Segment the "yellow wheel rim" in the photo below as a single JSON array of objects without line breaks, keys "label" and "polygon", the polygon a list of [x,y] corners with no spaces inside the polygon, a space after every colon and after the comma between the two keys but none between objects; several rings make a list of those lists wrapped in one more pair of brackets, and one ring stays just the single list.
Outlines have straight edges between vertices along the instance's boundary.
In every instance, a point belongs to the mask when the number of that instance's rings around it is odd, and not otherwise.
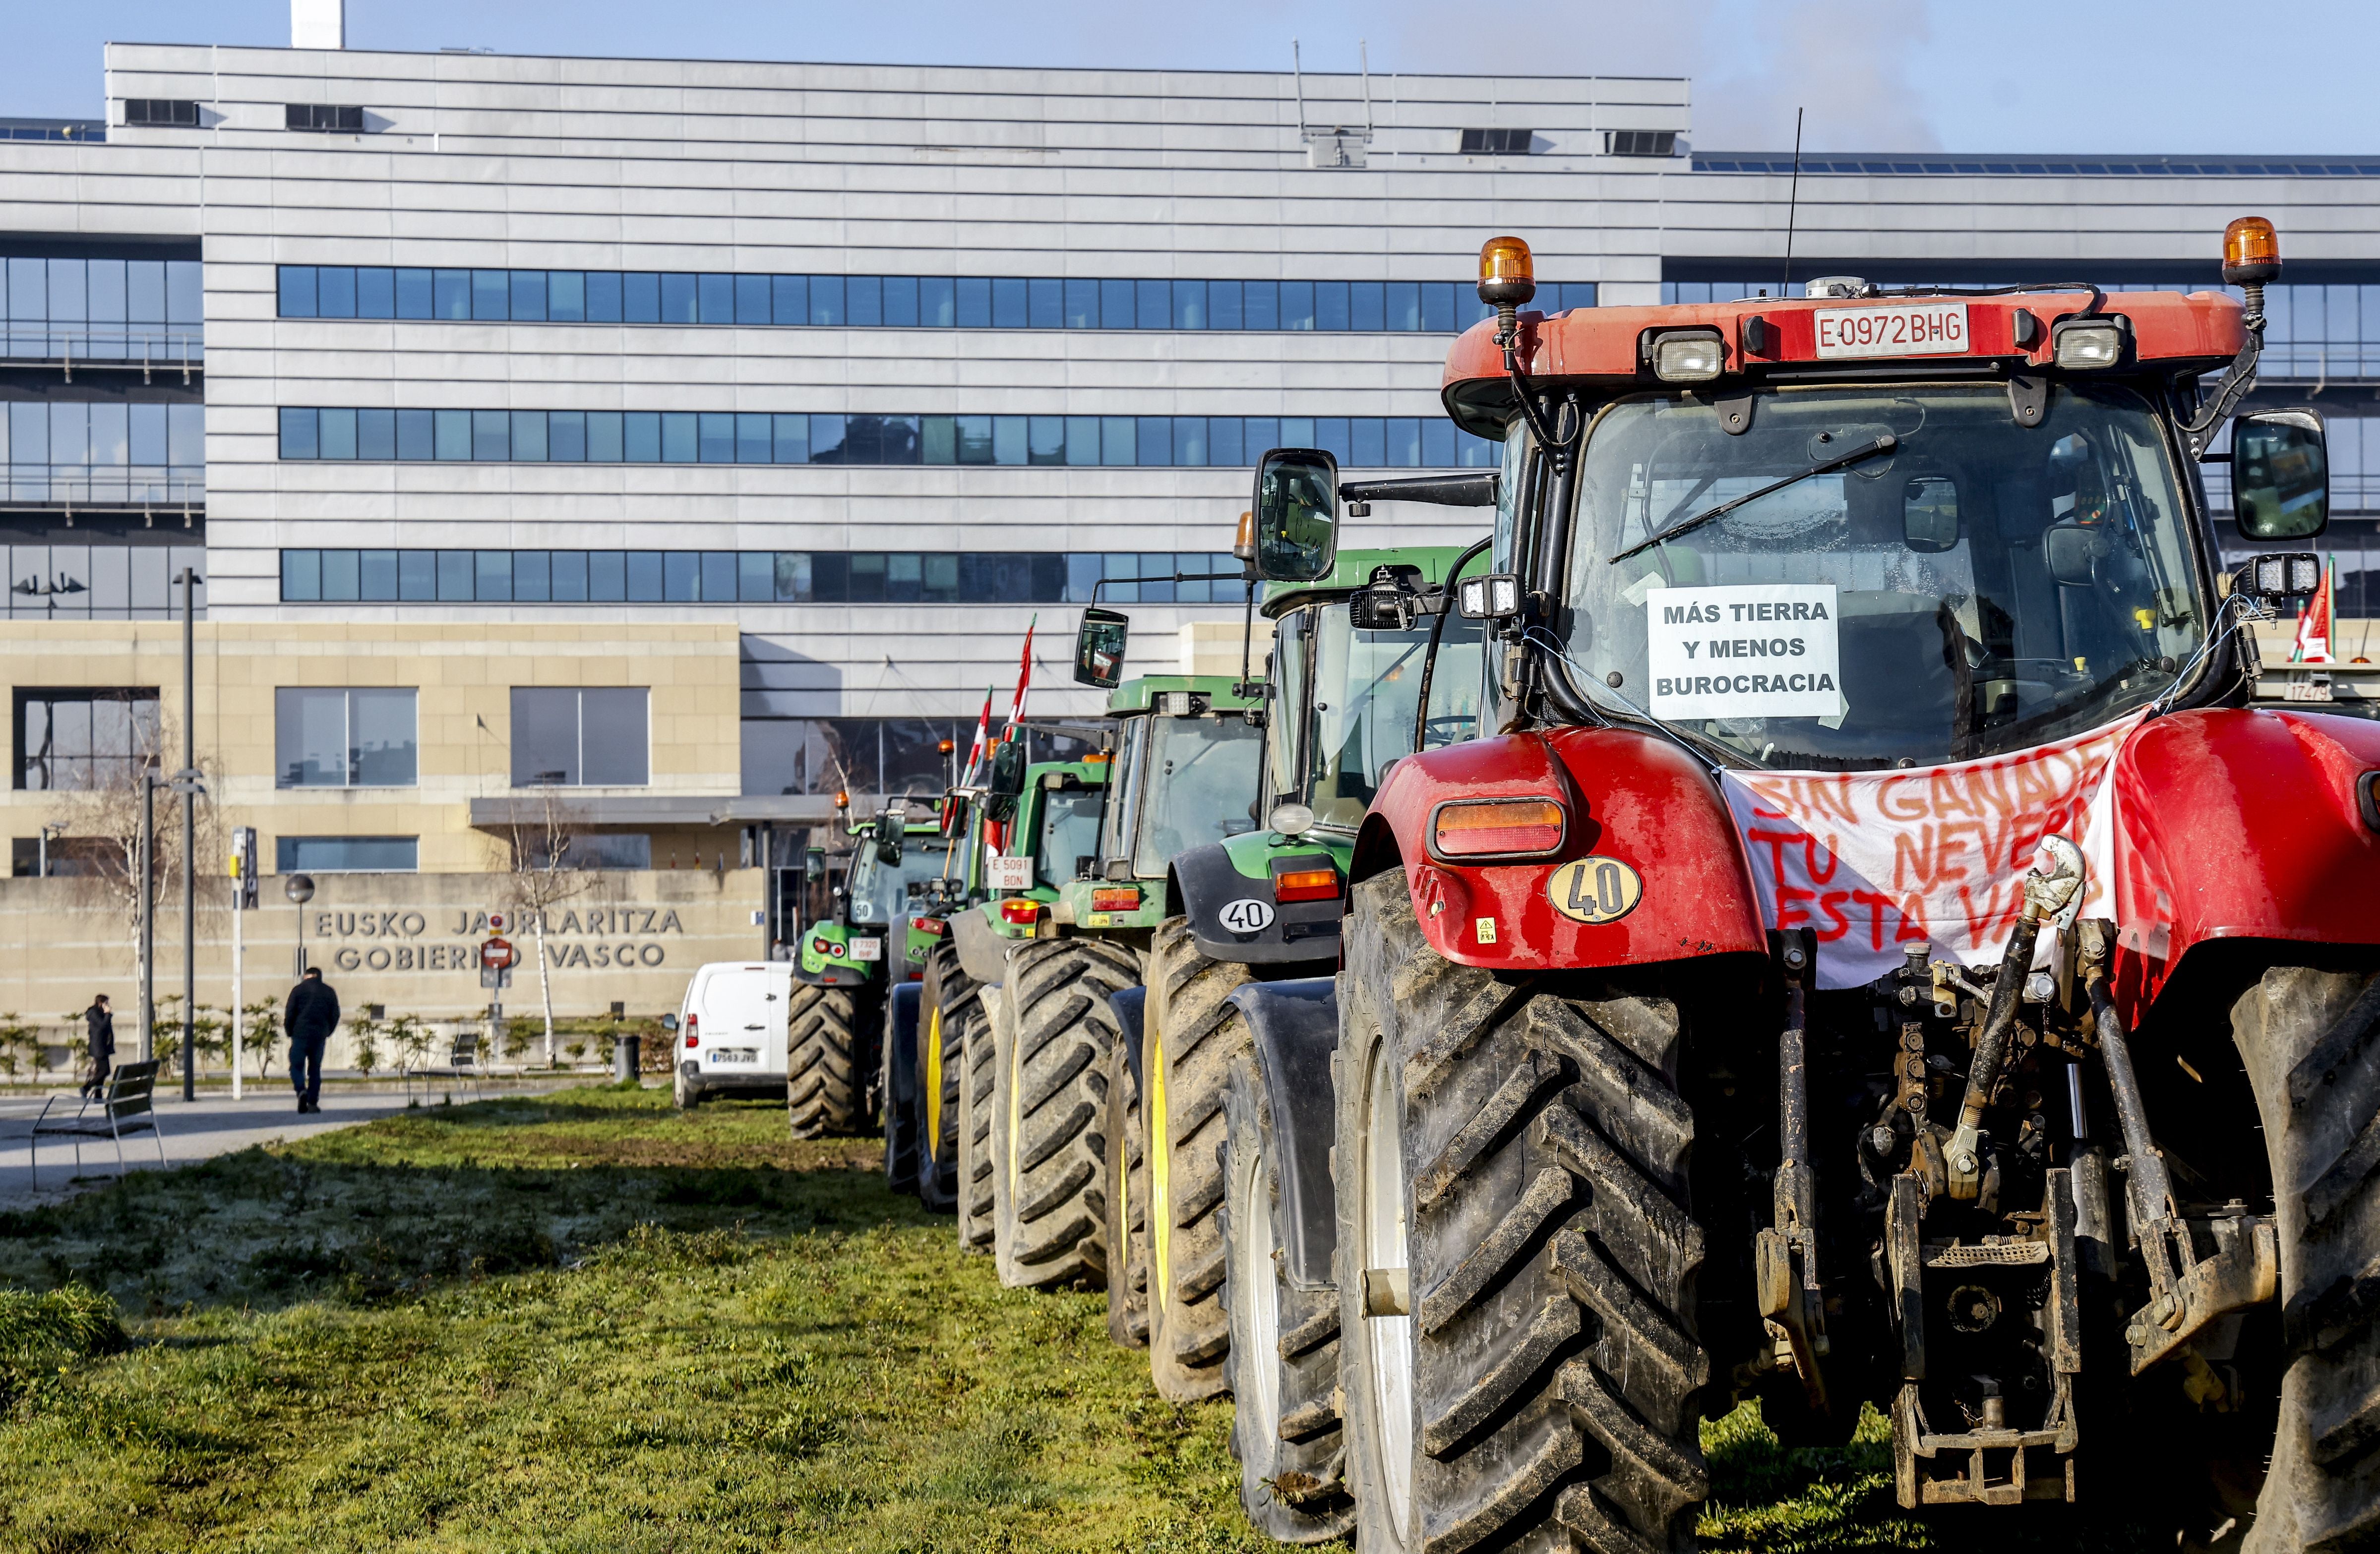
[{"label": "yellow wheel rim", "polygon": [[925,1155],[931,1159],[938,1156],[942,1083],[942,1052],[941,1011],[938,1004],[931,1014],[925,1057],[926,1081],[926,1132],[923,1147]]},{"label": "yellow wheel rim", "polygon": [[1149,1047],[1145,1067],[1150,1087],[1144,1100],[1150,1141],[1148,1169],[1149,1201],[1148,1211],[1152,1260],[1151,1318],[1156,1321],[1170,1292],[1170,1157],[1164,1053],[1160,1033],[1153,1030],[1148,1034]]}]

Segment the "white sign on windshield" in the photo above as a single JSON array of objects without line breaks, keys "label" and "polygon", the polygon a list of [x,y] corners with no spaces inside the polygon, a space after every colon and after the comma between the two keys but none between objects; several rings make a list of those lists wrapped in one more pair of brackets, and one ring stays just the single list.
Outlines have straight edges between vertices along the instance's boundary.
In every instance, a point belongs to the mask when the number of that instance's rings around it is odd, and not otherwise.
[{"label": "white sign on windshield", "polygon": [[1839,591],[1833,584],[1762,584],[1652,589],[1645,598],[1652,713],[1658,718],[1678,720],[1773,717],[1826,717],[1838,713],[1841,693],[1838,636]]}]

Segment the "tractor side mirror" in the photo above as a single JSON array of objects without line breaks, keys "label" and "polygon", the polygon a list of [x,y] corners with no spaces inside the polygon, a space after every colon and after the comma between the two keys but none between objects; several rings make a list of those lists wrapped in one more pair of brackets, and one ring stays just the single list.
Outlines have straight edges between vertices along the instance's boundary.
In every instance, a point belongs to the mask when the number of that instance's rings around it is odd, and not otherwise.
[{"label": "tractor side mirror", "polygon": [[2244,538],[2259,540],[2312,539],[2325,530],[2328,515],[2328,480],[2325,429],[2319,412],[2302,407],[2253,412],[2237,418],[2232,433],[2232,483],[2236,522]]},{"label": "tractor side mirror", "polygon": [[1021,740],[1002,740],[994,749],[990,761],[984,813],[988,819],[1004,821],[1014,814],[1024,786],[1026,750]]},{"label": "tractor side mirror", "polygon": [[1953,549],[1959,538],[1959,515],[1956,484],[1946,477],[1929,476],[1907,480],[1903,493],[1904,542],[1911,551],[1925,553],[1940,553]]},{"label": "tractor side mirror", "polygon": [[1120,685],[1129,634],[1129,618],[1121,613],[1095,606],[1086,609],[1078,628],[1074,676],[1076,683],[1111,689]]},{"label": "tractor side mirror", "polygon": [[2056,583],[2069,587],[2092,587],[2095,582],[2095,560],[2106,552],[2107,542],[2097,528],[2071,524],[2054,525],[2044,531],[2045,565]]},{"label": "tractor side mirror", "polygon": [[1328,576],[1334,565],[1338,517],[1337,464],[1329,452],[1312,449],[1272,449],[1264,454],[1257,469],[1254,501],[1257,576],[1264,580],[1290,582],[1313,581]]},{"label": "tractor side mirror", "polygon": [[902,861],[904,847],[904,826],[898,819],[887,817],[890,822],[879,824],[874,846],[879,860],[889,866],[896,866]]}]

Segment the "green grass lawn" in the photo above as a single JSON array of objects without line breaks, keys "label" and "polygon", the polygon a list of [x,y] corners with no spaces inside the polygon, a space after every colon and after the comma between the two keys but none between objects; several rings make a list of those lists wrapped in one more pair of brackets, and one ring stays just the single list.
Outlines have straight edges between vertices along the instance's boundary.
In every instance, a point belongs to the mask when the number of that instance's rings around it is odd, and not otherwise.
[{"label": "green grass lawn", "polygon": [[[714,1105],[680,1116],[662,1093],[594,1089],[421,1110],[288,1146],[102,1187],[57,1207],[0,1218],[0,1546],[12,1549],[848,1550],[1225,1550],[1271,1548],[1238,1515],[1226,1402],[1178,1408],[1153,1396],[1142,1357],[1108,1342],[1102,1296],[1003,1291],[987,1259],[959,1254],[949,1223],[883,1190],[871,1141],[791,1142],[780,1106]],[[1702,1526],[1706,1548],[1762,1550],[1937,1547],[1937,1534],[1894,1511],[1878,1420],[1841,1451],[1782,1453],[1749,1410],[1706,1429],[1717,1494]]]}]

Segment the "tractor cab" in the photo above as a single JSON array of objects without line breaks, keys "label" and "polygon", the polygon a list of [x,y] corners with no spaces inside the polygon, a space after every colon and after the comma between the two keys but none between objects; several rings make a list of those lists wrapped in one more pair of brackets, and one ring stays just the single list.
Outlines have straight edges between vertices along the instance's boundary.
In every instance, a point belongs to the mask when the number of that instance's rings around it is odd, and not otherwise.
[{"label": "tractor cab", "polygon": [[911,917],[929,915],[943,897],[965,888],[964,858],[930,811],[921,817],[906,800],[898,800],[880,813],[848,824],[855,856],[843,884],[836,892],[831,914],[802,937],[796,974],[804,979],[830,986],[861,984],[885,966],[888,941],[894,943],[894,979],[911,976],[936,934],[918,935]]},{"label": "tractor cab", "polygon": [[1051,914],[1067,884],[1092,869],[1112,762],[1111,752],[1101,750],[1075,762],[1016,763],[1014,776],[994,767],[992,797],[986,812],[1004,811],[1003,846],[987,852],[981,867],[995,898],[981,909],[995,936],[1005,941],[1055,936],[1059,920]]},{"label": "tractor cab", "polygon": [[1331,962],[1336,957],[1342,886],[1358,828],[1389,766],[1406,754],[1475,736],[1481,690],[1480,628],[1452,610],[1451,579],[1483,561],[1484,543],[1465,551],[1451,546],[1341,552],[1323,577],[1266,585],[1260,610],[1275,625],[1268,673],[1262,824],[1173,859],[1174,887],[1201,953],[1215,959],[1271,964]]},{"label": "tractor cab", "polygon": [[1093,867],[1065,885],[1054,915],[1087,930],[1143,934],[1181,907],[1169,900],[1169,865],[1180,853],[1257,829],[1263,726],[1263,687],[1219,676],[1146,676],[1116,686],[1108,710],[1117,721],[1114,774],[1100,824]]}]

